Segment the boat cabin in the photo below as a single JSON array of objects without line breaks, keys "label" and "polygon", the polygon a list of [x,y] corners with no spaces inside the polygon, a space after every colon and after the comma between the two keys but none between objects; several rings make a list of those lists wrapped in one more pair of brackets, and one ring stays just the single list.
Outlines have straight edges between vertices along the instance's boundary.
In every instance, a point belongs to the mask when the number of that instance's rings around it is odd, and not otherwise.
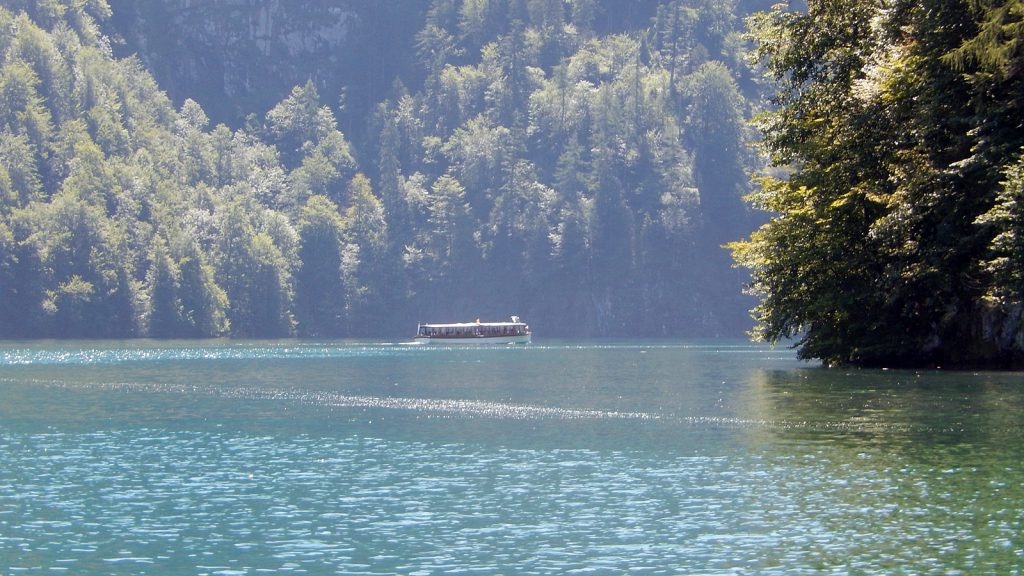
[{"label": "boat cabin", "polygon": [[511,322],[481,322],[478,318],[476,322],[441,324],[420,324],[417,329],[416,340],[421,341],[444,341],[454,343],[473,343],[491,341],[502,343],[522,343],[529,342],[531,334],[529,326],[514,315]]}]

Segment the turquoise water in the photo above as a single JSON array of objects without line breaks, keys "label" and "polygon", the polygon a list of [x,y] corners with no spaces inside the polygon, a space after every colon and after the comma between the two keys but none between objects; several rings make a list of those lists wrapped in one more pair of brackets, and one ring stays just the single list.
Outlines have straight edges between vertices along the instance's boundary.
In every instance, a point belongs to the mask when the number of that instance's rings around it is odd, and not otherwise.
[{"label": "turquoise water", "polygon": [[187,342],[0,343],[0,574],[710,574],[1022,573],[1024,564],[1024,376],[1020,374],[826,370],[798,362],[791,351],[738,342],[541,342],[521,347],[453,348],[348,342]]}]

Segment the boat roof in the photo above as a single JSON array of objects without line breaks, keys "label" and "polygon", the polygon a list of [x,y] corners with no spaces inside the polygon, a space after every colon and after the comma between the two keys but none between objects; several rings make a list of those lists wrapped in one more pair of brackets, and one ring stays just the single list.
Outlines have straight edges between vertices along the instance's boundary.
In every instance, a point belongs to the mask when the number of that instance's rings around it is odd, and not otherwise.
[{"label": "boat roof", "polygon": [[419,324],[423,326],[439,328],[468,328],[482,326],[525,326],[526,322],[520,322],[503,321],[499,322],[478,322],[456,323],[447,323],[443,324],[433,323],[429,323]]}]

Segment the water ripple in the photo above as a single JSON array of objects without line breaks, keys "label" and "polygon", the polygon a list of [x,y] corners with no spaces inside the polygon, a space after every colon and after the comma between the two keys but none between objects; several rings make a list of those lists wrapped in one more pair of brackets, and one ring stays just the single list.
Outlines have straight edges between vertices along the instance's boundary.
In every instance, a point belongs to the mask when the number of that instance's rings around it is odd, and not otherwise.
[{"label": "water ripple", "polygon": [[532,352],[635,350],[642,353],[661,350],[728,351],[732,354],[753,354],[774,356],[780,359],[791,359],[792,353],[783,351],[775,351],[763,345],[748,343],[725,343],[705,344],[683,343],[609,343],[567,344],[533,344],[529,346],[455,347],[404,342],[388,343],[318,343],[293,341],[260,343],[225,341],[205,341],[194,344],[160,345],[144,341],[140,343],[115,342],[110,345],[82,346],[65,345],[50,347],[6,345],[0,346],[0,366],[47,365],[113,365],[130,363],[211,360],[329,359],[416,356],[431,354],[467,353],[472,354],[505,353],[528,350]]},{"label": "water ripple", "polygon": [[[960,431],[953,422],[949,427],[938,429],[929,424],[909,422],[858,420],[798,420],[760,419],[711,415],[685,415],[644,411],[627,411],[571,408],[458,398],[423,398],[344,394],[339,392],[289,388],[126,382],[93,382],[0,378],[0,382],[27,384],[56,388],[145,393],[153,392],[226,399],[277,402],[291,402],[326,408],[391,410],[417,413],[430,417],[471,419],[593,421],[601,420],[642,421],[660,422],[673,425],[712,429],[762,429],[780,432],[784,431],[905,434],[922,433],[952,433]],[[1008,434],[1023,434],[1024,426],[1004,426],[999,431]]]},{"label": "water ripple", "polygon": [[284,343],[165,343],[118,348],[114,343],[0,344],[0,573],[11,574],[133,575],[138,574],[741,574],[1024,573],[1024,499],[1020,377],[807,370],[762,347],[641,343],[467,349],[289,341]]},{"label": "water ripple", "polygon": [[0,349],[0,365],[108,365],[145,362],[216,360],[307,359],[388,356],[403,352],[407,353],[426,348],[409,346],[365,345],[286,344],[274,345],[230,344],[214,345],[204,344],[195,346],[140,346],[104,348],[43,348],[33,347]]},{"label": "water ripple", "polygon": [[[77,574],[132,574],[156,572],[191,574],[322,573],[371,574],[568,573],[740,573],[803,574],[900,571],[929,572],[972,566],[983,572],[1018,573],[1024,552],[1016,529],[1022,519],[1019,510],[1002,510],[999,498],[976,497],[971,506],[956,506],[964,485],[928,468],[844,467],[813,453],[780,457],[749,455],[650,458],[637,453],[587,449],[514,449],[367,438],[245,436],[222,433],[135,429],[86,433],[0,434],[0,543],[8,571],[36,573],[63,567]],[[1004,547],[979,545],[978,521],[987,522],[981,537]]]}]

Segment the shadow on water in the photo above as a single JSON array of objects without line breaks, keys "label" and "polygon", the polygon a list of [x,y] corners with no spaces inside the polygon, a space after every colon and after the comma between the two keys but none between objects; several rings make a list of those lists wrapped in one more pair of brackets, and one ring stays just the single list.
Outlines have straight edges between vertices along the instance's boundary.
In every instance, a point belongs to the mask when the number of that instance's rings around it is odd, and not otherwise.
[{"label": "shadow on water", "polygon": [[[829,533],[854,535],[859,532],[891,535],[873,542],[873,552],[848,547],[844,553],[905,560],[879,565],[886,571],[904,571],[907,560],[934,573],[956,566],[980,573],[1018,573],[1024,550],[1019,528],[1024,522],[1017,503],[1024,501],[1024,486],[1018,480],[1024,472],[1024,430],[1020,417],[1024,410],[1024,379],[1021,374],[868,370],[800,369],[760,371],[753,383],[773,423],[768,429],[771,438],[757,444],[775,463],[788,462],[800,477],[777,477],[762,499],[781,494],[797,508],[797,516],[821,518]],[[912,561],[906,550],[915,550]]]},{"label": "shadow on water", "polygon": [[924,457],[930,451],[962,451],[969,460],[971,453],[986,450],[1021,450],[1024,428],[1019,416],[1024,412],[1024,377],[1015,373],[917,372],[913,371],[808,369],[761,371],[753,384],[761,390],[775,424],[771,428],[780,439],[792,441],[819,441],[865,448],[875,448]]}]

